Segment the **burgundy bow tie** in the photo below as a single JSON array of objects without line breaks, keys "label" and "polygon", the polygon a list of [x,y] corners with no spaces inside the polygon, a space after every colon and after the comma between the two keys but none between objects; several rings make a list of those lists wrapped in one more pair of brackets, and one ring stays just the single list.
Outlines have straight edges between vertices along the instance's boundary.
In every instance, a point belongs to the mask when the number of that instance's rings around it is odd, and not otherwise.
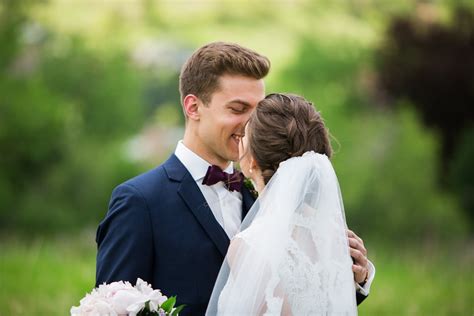
[{"label": "burgundy bow tie", "polygon": [[203,180],[202,184],[207,185],[212,185],[222,181],[227,189],[230,191],[236,191],[240,192],[244,178],[242,173],[238,171],[235,171],[231,174],[224,172],[219,166],[213,165],[208,168],[206,175]]}]

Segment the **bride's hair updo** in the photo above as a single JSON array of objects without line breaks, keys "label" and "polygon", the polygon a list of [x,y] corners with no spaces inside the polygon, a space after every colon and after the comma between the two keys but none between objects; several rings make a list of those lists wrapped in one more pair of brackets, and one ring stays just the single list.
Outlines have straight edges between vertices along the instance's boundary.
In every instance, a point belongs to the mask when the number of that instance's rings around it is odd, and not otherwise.
[{"label": "bride's hair updo", "polygon": [[331,157],[332,151],[328,132],[320,115],[315,109],[312,103],[299,96],[290,94],[270,94],[260,102],[252,114],[248,123],[248,139],[249,149],[261,170],[266,185],[277,169],[280,163],[292,157],[300,156],[307,151],[313,151]]}]

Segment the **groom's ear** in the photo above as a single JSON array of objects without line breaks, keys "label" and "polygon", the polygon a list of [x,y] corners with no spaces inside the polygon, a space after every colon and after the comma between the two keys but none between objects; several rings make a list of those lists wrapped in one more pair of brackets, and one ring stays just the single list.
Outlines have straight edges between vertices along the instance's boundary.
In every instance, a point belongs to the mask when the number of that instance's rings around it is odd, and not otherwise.
[{"label": "groom's ear", "polygon": [[183,100],[183,109],[185,114],[188,119],[195,120],[195,121],[199,120],[199,113],[198,109],[199,107],[202,103],[198,97],[192,94],[188,94]]}]

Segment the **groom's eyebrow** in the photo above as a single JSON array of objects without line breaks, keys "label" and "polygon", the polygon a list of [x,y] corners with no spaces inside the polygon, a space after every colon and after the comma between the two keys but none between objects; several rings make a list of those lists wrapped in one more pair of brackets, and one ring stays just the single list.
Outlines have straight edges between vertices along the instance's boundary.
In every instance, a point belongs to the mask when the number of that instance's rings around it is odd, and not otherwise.
[{"label": "groom's eyebrow", "polygon": [[251,107],[250,103],[247,102],[243,100],[239,99],[235,99],[230,101],[226,104],[229,105],[233,103],[237,103],[243,105],[247,107]]}]

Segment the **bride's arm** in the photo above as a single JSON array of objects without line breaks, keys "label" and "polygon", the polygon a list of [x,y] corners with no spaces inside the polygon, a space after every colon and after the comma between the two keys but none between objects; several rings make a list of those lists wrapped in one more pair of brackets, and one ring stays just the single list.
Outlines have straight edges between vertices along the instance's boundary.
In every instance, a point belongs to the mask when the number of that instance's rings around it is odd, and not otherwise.
[{"label": "bride's arm", "polygon": [[281,316],[291,316],[293,315],[292,312],[290,305],[288,301],[288,298],[280,282],[276,288],[274,294],[277,297],[279,297],[283,299],[282,307],[281,312]]},{"label": "bride's arm", "polygon": [[[257,255],[259,255],[255,248],[254,250],[252,245],[243,238],[237,236],[231,240],[227,254],[227,261],[232,275],[236,276],[238,267],[239,254],[253,252]],[[283,301],[281,313],[282,316],[293,316],[287,297],[280,281],[274,292],[274,297],[280,297]],[[267,311],[267,305],[264,296],[265,287],[257,290],[263,294],[263,299],[256,315],[263,316]],[[271,276],[270,267],[266,266],[263,270],[261,285],[266,285],[270,279]],[[250,279],[249,282],[253,282]]]},{"label": "bride's arm", "polygon": [[231,240],[226,257],[230,270],[231,273],[234,273],[236,260],[238,258],[237,255],[238,252],[243,250],[244,247],[248,247],[244,239],[237,237],[236,237]]}]

